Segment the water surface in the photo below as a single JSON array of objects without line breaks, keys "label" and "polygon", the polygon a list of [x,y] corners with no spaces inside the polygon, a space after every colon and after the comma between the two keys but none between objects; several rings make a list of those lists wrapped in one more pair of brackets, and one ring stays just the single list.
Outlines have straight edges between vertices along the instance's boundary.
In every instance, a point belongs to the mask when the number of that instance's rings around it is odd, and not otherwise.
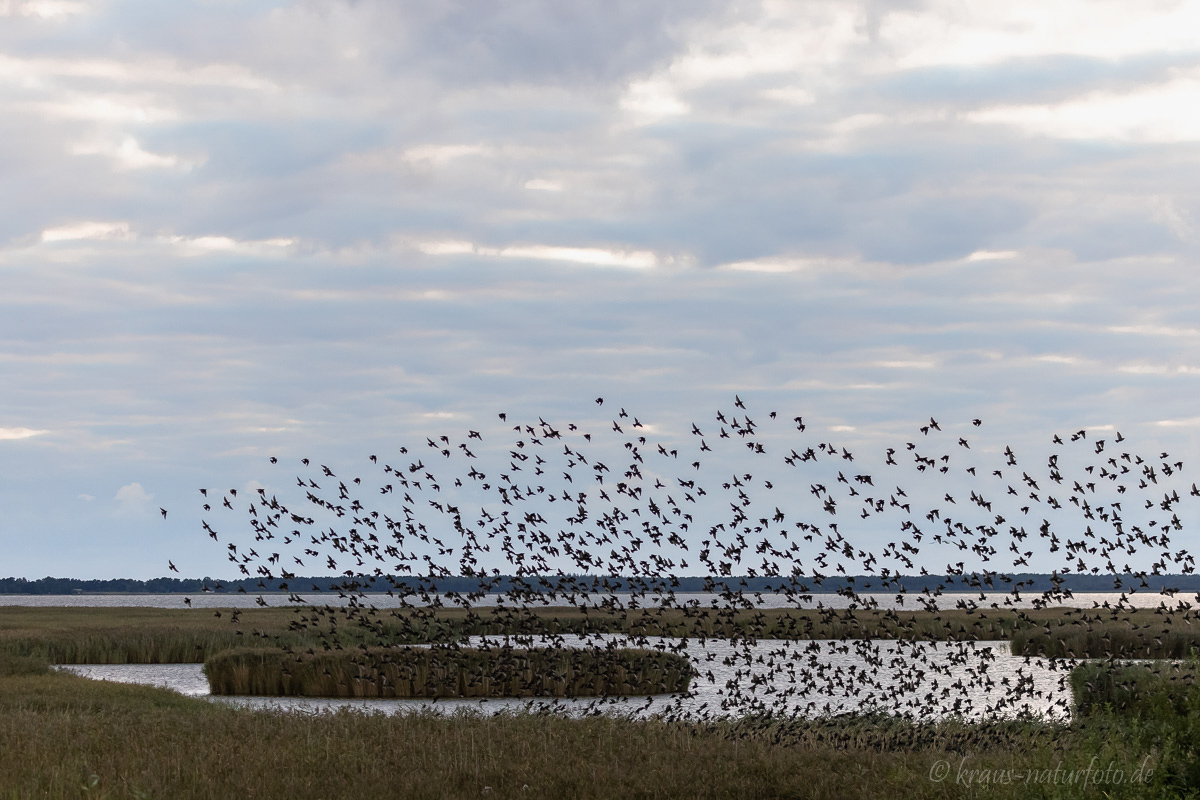
[{"label": "water surface", "polygon": [[[615,602],[619,608],[670,607],[729,608],[738,607],[815,609],[820,608],[842,609],[875,605],[882,609],[905,610],[922,610],[934,603],[939,610],[962,608],[1032,608],[1041,603],[1041,593],[1022,593],[1016,598],[1009,592],[979,593],[945,593],[935,597],[919,593],[899,594],[859,594],[855,600],[836,593],[814,594],[799,598],[768,592],[745,594],[731,606],[729,597],[715,593],[678,593],[668,598],[651,594],[636,597],[630,593],[592,594],[586,604],[593,607]],[[283,593],[230,593],[161,594],[99,594],[43,595],[0,594],[0,606],[51,607],[229,608],[280,607],[298,604],[344,606],[352,603],[382,609],[430,605],[418,597],[402,598],[381,593],[369,593],[361,596],[326,592],[301,593],[291,596]],[[1200,606],[1197,595],[1181,593],[1171,596],[1158,593],[1140,592],[1123,596],[1125,605],[1137,608],[1154,608],[1164,605],[1169,608]],[[508,606],[512,607],[581,606],[578,594],[574,604],[562,597],[545,599],[541,602],[514,602],[508,594],[492,593],[471,602],[474,607]],[[1063,608],[1090,608],[1121,603],[1120,593],[1079,593],[1053,604]],[[452,597],[442,596],[441,604],[450,607],[457,605]]]}]

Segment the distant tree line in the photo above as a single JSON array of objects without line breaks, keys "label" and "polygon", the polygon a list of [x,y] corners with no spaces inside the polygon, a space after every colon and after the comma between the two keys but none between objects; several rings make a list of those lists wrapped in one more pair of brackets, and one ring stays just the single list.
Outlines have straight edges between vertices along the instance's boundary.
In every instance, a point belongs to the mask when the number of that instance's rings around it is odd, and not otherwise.
[{"label": "distant tree line", "polygon": [[203,582],[199,579],[157,578],[142,580],[125,578],[93,580],[47,577],[32,580],[24,578],[0,578],[0,594],[32,594],[36,595],[57,594],[112,593],[182,593],[201,592]]},{"label": "distant tree line", "polygon": [[229,580],[211,578],[85,579],[47,577],[38,579],[12,577],[0,578],[0,594],[54,595],[119,593],[184,594],[207,592],[328,592],[465,593],[477,592],[513,594],[643,592],[651,594],[713,592],[769,593],[786,591],[797,594],[866,593],[888,594],[902,591],[909,594],[1018,591],[1031,595],[1055,590],[1076,593],[1092,593],[1122,591],[1200,593],[1200,575],[1092,575],[1024,573],[1005,575],[991,573],[947,576],[892,576],[882,580],[879,576],[823,577],[728,577],[678,576],[633,578],[618,576],[447,576],[434,578],[411,576],[323,576]]}]

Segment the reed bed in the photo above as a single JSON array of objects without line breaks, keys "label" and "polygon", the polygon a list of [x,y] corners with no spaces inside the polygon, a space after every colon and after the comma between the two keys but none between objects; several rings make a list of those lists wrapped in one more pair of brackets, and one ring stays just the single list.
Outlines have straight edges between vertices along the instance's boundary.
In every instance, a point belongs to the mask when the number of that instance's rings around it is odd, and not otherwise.
[{"label": "reed bed", "polygon": [[577,607],[389,609],[294,606],[246,609],[55,608],[0,607],[0,652],[37,656],[55,663],[199,663],[223,650],[245,646],[328,650],[413,644],[464,642],[470,635],[546,636],[614,633],[691,639],[726,638],[769,639],[867,639],[919,641],[984,641],[1011,640],[1014,654],[1059,657],[1184,657],[1199,643],[1188,612],[1169,615],[1149,609],[1121,613],[1080,609],[918,611],[676,608],[672,609],[622,609]]},{"label": "reed bed", "polygon": [[681,655],[657,650],[592,648],[584,649],[516,648],[505,646],[485,648],[426,647],[369,648],[326,652],[288,652],[281,649],[243,648],[220,653],[206,660],[204,670],[214,695],[237,695],[378,698],[487,697],[574,697],[648,695],[686,691],[693,672],[689,661]]},{"label": "reed bed", "polygon": [[1200,688],[1197,684],[1200,663],[1193,660],[1185,663],[1160,661],[1137,663],[1111,661],[1086,663],[1074,668],[1070,675],[1074,704],[1073,726],[1090,746],[1136,746],[1152,752],[1158,764],[1156,782],[1169,790],[1172,796],[1193,797],[1200,795]]},{"label": "reed bed", "polygon": [[1149,663],[1093,662],[1075,666],[1070,675],[1075,714],[1081,716],[1114,713],[1148,719],[1189,714],[1193,710],[1200,711],[1200,686],[1196,683],[1200,665],[1193,662],[1187,663],[1156,662]]},{"label": "reed bed", "polygon": [[393,636],[407,642],[434,641],[460,641],[471,635],[547,635],[613,633],[693,639],[740,639],[829,640],[984,641],[1019,640],[1023,649],[1029,644],[1095,630],[1140,632],[1138,642],[1148,642],[1169,633],[1187,637],[1197,616],[1191,612],[1166,613],[1163,609],[1112,610],[1057,607],[1038,609],[991,608],[930,610],[836,609],[766,609],[700,607],[638,609],[530,607],[413,609],[361,612],[361,620],[382,635]]},{"label": "reed bed", "polygon": [[[1196,749],[1186,730],[1127,715],[1092,715],[1067,725],[1030,720],[970,723],[955,719],[923,724],[884,716],[846,716],[802,720],[765,717],[691,723],[604,717],[574,719],[538,714],[412,714],[389,716],[345,711],[331,714],[249,710],[186,697],[162,689],[89,680],[67,673],[51,671],[34,657],[0,655],[0,798],[136,797],[209,798],[385,797],[660,798],[1021,798],[1035,796],[1066,798],[1180,798],[1194,796]],[[1088,769],[1120,769],[1125,781],[1100,785],[1079,780]],[[1031,785],[1022,775],[1057,776]]]},{"label": "reed bed", "polygon": [[639,609],[530,607],[526,608],[503,607],[471,609],[409,609],[378,612],[376,624],[412,640],[455,640],[474,635],[547,635],[613,633],[695,639],[717,638],[780,639],[897,639],[930,641],[1007,639],[1023,625],[1038,625],[1069,612],[1050,610],[1022,612],[999,610],[969,612],[957,609],[936,612],[863,609],[845,610],[823,609],[661,608]]},{"label": "reed bed", "polygon": [[296,607],[239,609],[74,608],[0,607],[0,653],[30,656],[61,664],[180,663],[200,663],[215,653],[238,647],[319,647],[375,645],[393,641],[392,636],[382,639],[374,627],[359,625],[344,611]]},{"label": "reed bed", "polygon": [[1200,631],[1170,620],[1156,624],[1140,625],[1136,622],[1126,621],[1096,623],[1083,628],[1047,631],[1034,627],[1028,627],[1017,632],[1012,639],[1012,651],[1018,655],[1035,655],[1055,658],[1130,659],[1182,659],[1191,657],[1200,651]]},{"label": "reed bed", "polygon": [[14,655],[10,653],[0,653],[0,676],[16,677],[21,676],[44,675],[50,673],[50,666],[46,660],[33,656]]},{"label": "reed bed", "polygon": [[[146,687],[92,681],[68,674],[5,676],[0,675],[0,797],[199,798],[252,797],[267,800],[313,797],[530,798],[840,798],[1020,798],[1036,795],[1088,798],[1100,796],[1095,785],[1028,786],[1019,782],[967,786],[954,779],[959,770],[1086,769],[1095,753],[1083,745],[1116,748],[1101,753],[1131,773],[1146,755],[1113,731],[1085,742],[1072,729],[1035,722],[1005,723],[1003,738],[987,739],[990,723],[979,726],[977,739],[961,741],[965,723],[953,721],[928,725],[878,718],[838,718],[806,722],[763,719],[723,723],[685,723],[600,717],[577,719],[538,715],[416,714],[392,716],[346,712],[319,715],[234,708]],[[1109,787],[1111,797],[1169,797],[1160,784]],[[945,762],[953,771],[939,781],[930,778]]]}]

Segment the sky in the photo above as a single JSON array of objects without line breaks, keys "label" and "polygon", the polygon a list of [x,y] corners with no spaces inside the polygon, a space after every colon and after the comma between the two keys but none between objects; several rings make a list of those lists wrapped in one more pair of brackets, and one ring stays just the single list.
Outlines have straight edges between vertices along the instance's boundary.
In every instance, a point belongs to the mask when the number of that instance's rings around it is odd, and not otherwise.
[{"label": "sky", "polygon": [[503,459],[498,415],[605,429],[625,407],[670,446],[740,398],[756,413],[802,416],[811,432],[879,460],[935,415],[948,435],[981,435],[973,453],[1044,450],[1055,431],[1119,431],[1140,447],[1194,461],[1200,453],[1200,273],[1197,268],[1200,203],[1200,4],[1165,2],[548,2],[313,2],[0,0],[0,483],[0,574],[29,577],[157,577],[174,561],[185,576],[229,574],[225,551],[202,531],[199,488],[283,491],[299,458],[347,470],[439,435],[489,430]]}]

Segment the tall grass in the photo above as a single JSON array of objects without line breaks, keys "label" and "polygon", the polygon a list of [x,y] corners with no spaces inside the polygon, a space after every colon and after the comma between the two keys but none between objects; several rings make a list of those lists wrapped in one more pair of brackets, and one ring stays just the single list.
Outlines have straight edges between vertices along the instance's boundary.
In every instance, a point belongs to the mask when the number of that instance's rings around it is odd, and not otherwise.
[{"label": "tall grass", "polygon": [[280,649],[246,648],[222,652],[206,660],[204,670],[214,695],[308,696],[394,698],[433,697],[570,697],[644,695],[686,691],[692,672],[689,660],[681,655],[653,650],[592,648],[568,649],[494,647],[485,649],[450,647],[367,648],[336,652],[290,653]]},{"label": "tall grass", "polygon": [[[663,798],[940,798],[963,797],[1020,798],[1042,793],[1022,784],[969,787],[929,777],[944,762],[977,770],[1085,768],[1092,757],[1070,729],[1035,722],[1005,723],[1004,738],[987,739],[988,722],[970,742],[960,738],[965,724],[957,721],[925,725],[905,721],[854,717],[806,722],[759,720],[724,723],[681,723],[601,717],[578,719],[526,714],[496,716],[415,714],[394,716],[348,712],[324,715],[231,708],[153,688],[92,681],[62,673],[0,679],[0,797],[201,798],[253,797],[262,800],[375,797]],[[1129,748],[1112,753],[1128,775],[1145,753]],[[1096,787],[1057,787],[1059,797],[1095,798]],[[1155,787],[1138,786],[1144,796],[1159,797]]]},{"label": "tall grass", "polygon": [[672,609],[493,608],[387,609],[298,606],[233,610],[192,609],[0,607],[0,652],[36,656],[57,663],[198,663],[222,650],[249,646],[333,650],[367,646],[462,642],[475,635],[545,635],[614,633],[694,639],[723,638],[776,639],[867,639],[919,641],[1011,641],[1014,654],[1059,657],[1183,657],[1200,644],[1200,631],[1193,631],[1190,613],[1169,615],[1148,609],[1120,614],[1075,609],[918,611],[676,608]]},{"label": "tall grass", "polygon": [[35,656],[16,655],[9,653],[0,653],[0,677],[43,675],[49,673],[50,667],[46,661]]},{"label": "tall grass", "polygon": [[401,640],[397,630],[380,630],[374,625],[358,624],[351,610],[304,607],[236,609],[58,608],[0,607],[0,653],[34,656],[55,663],[200,663],[217,652],[240,647],[330,648],[388,644]]},{"label": "tall grass", "polygon": [[1075,712],[1078,717],[1107,713],[1115,713],[1148,719],[1187,714],[1192,709],[1200,710],[1200,687],[1197,683],[1198,669],[1195,663],[1182,664],[1166,662],[1144,663],[1092,662],[1077,666],[1069,673]]},{"label": "tall grass", "polygon": [[1094,623],[1083,628],[1059,629],[1048,632],[1041,628],[1030,626],[1016,632],[1012,640],[1012,651],[1018,655],[1035,655],[1057,658],[1182,659],[1200,651],[1200,630],[1186,629],[1169,621],[1156,625],[1141,626],[1134,622],[1119,621]]},{"label": "tall grass", "polygon": [[1074,702],[1074,724],[1086,745],[1096,749],[1108,748],[1114,740],[1126,747],[1135,747],[1155,754],[1158,765],[1157,783],[1165,795],[1196,797],[1200,788],[1200,687],[1197,683],[1200,664],[1193,660],[1187,663],[1155,662],[1147,663],[1094,662],[1075,666],[1070,676]]},{"label": "tall grass", "polygon": [[[0,798],[51,797],[293,798],[302,797],[530,797],[858,798],[1187,797],[1199,786],[1200,718],[1193,705],[1145,705],[1137,714],[1082,713],[1068,726],[1037,721],[919,723],[885,717],[856,716],[802,720],[764,717],[718,722],[675,722],[613,718],[570,719],[538,715],[375,715],[347,712],[327,715],[236,709],[154,688],[90,681],[67,673],[46,672],[46,658],[0,650]],[[1127,778],[1145,766],[1151,771],[1145,782],[1101,786],[1073,783],[1030,785],[1019,780],[1021,774],[1083,770],[1115,764]],[[976,774],[1017,774],[1018,780],[968,785],[955,780],[964,768]],[[28,635],[29,620],[0,630]],[[77,618],[54,633],[55,637],[81,623]]]},{"label": "tall grass", "polygon": [[1030,611],[1027,622],[1021,613],[1011,611],[969,612],[957,609],[938,612],[864,609],[820,609],[660,608],[644,609],[507,607],[503,608],[390,610],[371,615],[378,625],[416,640],[455,640],[466,636],[514,634],[541,635],[610,633],[681,638],[822,639],[898,639],[931,641],[1008,639],[1020,626],[1040,624],[1044,619],[1057,619],[1063,611]]}]

